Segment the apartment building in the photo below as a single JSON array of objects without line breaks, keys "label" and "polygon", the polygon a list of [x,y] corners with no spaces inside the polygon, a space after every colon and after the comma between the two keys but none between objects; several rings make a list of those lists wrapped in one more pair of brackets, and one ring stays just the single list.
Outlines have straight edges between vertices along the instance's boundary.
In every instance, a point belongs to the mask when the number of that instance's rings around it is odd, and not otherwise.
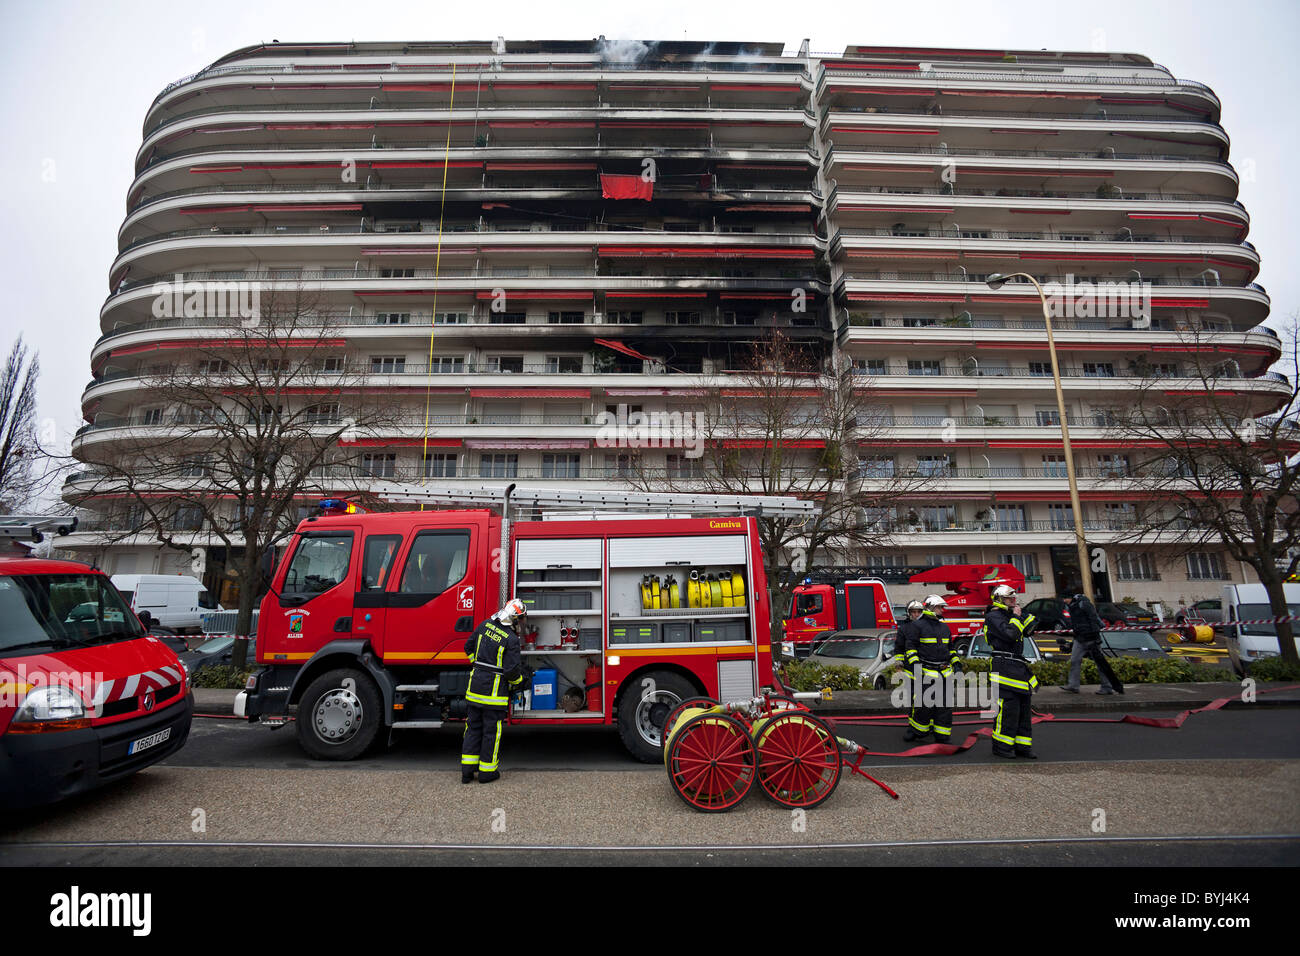
[{"label": "apartment building", "polygon": [[[158,283],[251,283],[271,294],[305,290],[337,350],[323,360],[348,378],[329,404],[341,416],[356,385],[392,396],[396,409],[339,468],[321,468],[301,493],[304,510],[323,494],[351,494],[376,478],[477,482],[502,478],[565,487],[624,486],[630,470],[687,482],[702,463],[683,447],[620,449],[601,439],[604,413],[690,414],[737,397],[752,344],[775,331],[859,381],[872,421],[857,449],[860,479],[887,484],[906,472],[933,477],[916,498],[867,517],[892,533],[859,563],[881,565],[1006,561],[1022,567],[1037,597],[1077,577],[1072,516],[1040,298],[1027,282],[990,288],[988,275],[1027,272],[1065,292],[1053,325],[1089,542],[1104,548],[1113,596],[1177,603],[1216,594],[1220,581],[1253,579],[1219,549],[1180,557],[1160,538],[1129,542],[1135,492],[1124,483],[1144,452],[1114,435],[1115,412],[1152,376],[1168,379],[1170,394],[1195,394],[1198,366],[1213,349],[1221,379],[1267,414],[1290,385],[1267,369],[1281,353],[1263,290],[1215,93],[1137,54],[848,47],[841,55],[783,54],[782,43],[605,41],[269,44],[238,50],[162,91],[148,110],[105,304],[74,455],[163,434],[183,410],[152,404],[151,373],[203,375],[231,322],[157,307]],[[115,512],[90,468],[71,476],[63,493],[87,518],[74,544],[112,572],[188,569],[193,558],[132,530],[132,509]],[[224,556],[196,520],[190,539],[219,587]]]}]

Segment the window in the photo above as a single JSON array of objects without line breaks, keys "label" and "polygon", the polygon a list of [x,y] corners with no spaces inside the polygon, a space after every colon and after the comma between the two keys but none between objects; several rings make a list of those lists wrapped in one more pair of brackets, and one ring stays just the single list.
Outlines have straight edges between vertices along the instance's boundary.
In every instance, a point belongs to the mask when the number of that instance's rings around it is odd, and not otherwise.
[{"label": "window", "polygon": [[479,477],[488,478],[512,478],[518,476],[518,456],[514,454],[482,454],[480,458]]},{"label": "window", "polygon": [[634,311],[624,310],[614,310],[607,313],[607,322],[613,324],[643,324],[643,312],[638,310]]},{"label": "window", "polygon": [[1012,565],[1027,578],[1039,576],[1037,557],[1036,553],[1029,553],[1007,553],[999,556],[999,563]]},{"label": "window", "polygon": [[180,477],[191,478],[200,478],[209,477],[211,473],[211,464],[208,458],[202,457],[196,457],[183,460],[180,467]]},{"label": "window", "polygon": [[893,409],[889,406],[875,405],[864,407],[857,417],[857,423],[859,427],[875,427],[892,426],[895,421]]},{"label": "window", "polygon": [[1027,531],[1026,510],[1023,505],[1016,505],[998,504],[991,509],[994,518],[996,530],[1001,531]]},{"label": "window", "polygon": [[1098,474],[1102,477],[1124,477],[1131,474],[1131,465],[1129,456],[1117,454],[1097,456]]},{"label": "window", "polygon": [[950,455],[917,455],[917,472],[924,476],[941,476],[946,475],[953,470],[953,463]]},{"label": "window", "polygon": [[1052,374],[1051,366],[1049,362],[1028,362],[1028,374],[1031,376],[1046,377]]},{"label": "window", "polygon": [[413,542],[402,573],[400,592],[436,595],[445,591],[464,577],[467,571],[470,536],[468,532],[419,532]]},{"label": "window", "polygon": [[455,374],[464,372],[464,358],[457,356],[434,356],[431,365],[431,372],[437,374]]},{"label": "window", "polygon": [[229,370],[229,363],[224,359],[206,359],[199,362],[197,367],[199,376],[205,376],[226,374]]},{"label": "window", "polygon": [[259,409],[249,408],[247,424],[269,424],[276,420],[283,412],[283,406],[277,406],[274,408],[268,405],[264,405]]},{"label": "window", "polygon": [[1153,570],[1153,563],[1149,554],[1136,552],[1121,552],[1116,555],[1116,572],[1118,580],[1153,580],[1157,578]]},{"label": "window", "polygon": [[868,359],[854,359],[854,373],[857,374],[874,376],[887,374],[887,368],[886,359],[882,358],[872,358]]},{"label": "window", "polygon": [[1114,364],[1112,363],[1083,362],[1083,368],[1085,377],[1115,377]]},{"label": "window", "polygon": [[684,455],[669,454],[666,461],[668,476],[672,478],[693,479],[702,478],[704,474],[704,463],[702,457],[688,457]]},{"label": "window", "polygon": [[384,279],[399,278],[415,278],[416,270],[412,267],[404,267],[402,268],[394,267],[379,268],[379,277]]},{"label": "window", "polygon": [[423,477],[455,478],[457,474],[457,455],[453,453],[425,453],[423,457]]},{"label": "window", "polygon": [[522,403],[517,401],[484,402],[484,424],[519,424],[521,421]]},{"label": "window", "polygon": [[932,327],[938,324],[937,318],[930,316],[904,316],[901,321],[902,327],[907,328],[917,328]]},{"label": "window", "polygon": [[586,315],[581,311],[556,311],[549,312],[547,318],[548,324],[583,324]]},{"label": "window", "polygon": [[901,554],[895,554],[891,555],[867,555],[865,566],[869,568],[877,569],[898,568],[906,567],[905,556]]},{"label": "window", "polygon": [[1096,427],[1108,427],[1117,425],[1119,420],[1117,413],[1113,409],[1093,408],[1091,418],[1091,424]]},{"label": "window", "polygon": [[489,324],[506,325],[522,325],[526,324],[526,312],[491,312],[489,315]]},{"label": "window", "polygon": [[895,459],[891,457],[879,456],[859,458],[859,476],[863,478],[893,478],[896,472]]},{"label": "window", "polygon": [[950,527],[955,527],[957,519],[955,506],[924,506],[920,511],[921,522],[926,531],[944,530]]},{"label": "window", "polygon": [[321,371],[326,374],[341,374],[345,368],[345,361],[343,357],[339,356],[324,357],[321,361]]},{"label": "window", "polygon": [[1054,455],[1042,455],[1041,458],[1043,470],[1043,475],[1049,477],[1068,477],[1066,461],[1064,455]]},{"label": "window", "polygon": [[410,324],[411,318],[411,313],[407,312],[383,312],[375,314],[375,324],[382,325],[405,325]]},{"label": "window", "polygon": [[605,477],[631,477],[634,473],[634,457],[629,454],[606,454],[604,458]]},{"label": "window", "polygon": [[370,356],[370,372],[381,374],[402,373],[405,369],[405,356]]},{"label": "window", "polygon": [[1062,233],[1057,237],[1062,241],[1091,241],[1091,235],[1083,234]]},{"label": "window", "polygon": [[1187,555],[1187,566],[1189,579],[1196,580],[1213,580],[1226,578],[1220,554],[1213,552],[1194,552]]},{"label": "window", "polygon": [[380,591],[384,590],[402,541],[400,533],[390,535],[372,535],[366,538],[363,555],[362,581],[360,591]]},{"label": "window", "polygon": [[258,372],[261,374],[275,374],[289,371],[291,367],[289,360],[286,358],[264,358],[258,360]]},{"label": "window", "polygon": [[546,356],[546,372],[567,374],[572,373],[581,373],[583,369],[583,356]]},{"label": "window", "polygon": [[667,324],[685,325],[697,325],[701,324],[701,317],[699,312],[693,311],[667,311],[665,314],[665,320]]},{"label": "window", "polygon": [[142,413],[141,422],[144,425],[162,425],[164,416],[164,409],[160,407],[147,409]]},{"label": "window", "polygon": [[306,408],[304,414],[306,424],[327,424],[340,422],[341,406],[336,403],[323,403]]},{"label": "window", "polygon": [[351,532],[307,533],[300,539],[284,581],[283,594],[300,602],[327,591],[343,582],[349,569],[353,538]]},{"label": "window", "polygon": [[580,455],[575,453],[572,454],[543,454],[542,459],[542,478],[574,479],[579,477]]},{"label": "window", "polygon": [[203,517],[203,511],[201,507],[196,505],[185,505],[177,508],[172,517],[171,528],[175,531],[197,531],[202,527]]},{"label": "window", "polygon": [[908,360],[908,375],[915,375],[938,376],[942,374],[942,362],[938,360]]},{"label": "window", "polygon": [[1067,504],[1054,503],[1048,505],[1049,519],[1049,526],[1051,530],[1074,530],[1074,518],[1071,506]]},{"label": "window", "polygon": [[464,312],[435,312],[433,319],[434,325],[459,325],[468,323],[468,313]]},{"label": "window", "polygon": [[523,356],[489,356],[488,361],[488,371],[510,374],[523,374]]},{"label": "window", "polygon": [[396,454],[363,454],[361,464],[362,474],[369,477],[384,478],[394,477],[395,472]]},{"label": "window", "polygon": [[896,518],[893,508],[884,506],[869,506],[862,509],[861,522],[861,528],[865,530],[892,531],[896,522]]},{"label": "window", "polygon": [[968,563],[966,553],[941,553],[927,555],[926,560],[927,567],[935,567],[952,564],[964,564]]},{"label": "window", "polygon": [[1036,408],[1035,413],[1035,417],[1037,425],[1042,426],[1060,426],[1061,420],[1059,410],[1055,408]]}]

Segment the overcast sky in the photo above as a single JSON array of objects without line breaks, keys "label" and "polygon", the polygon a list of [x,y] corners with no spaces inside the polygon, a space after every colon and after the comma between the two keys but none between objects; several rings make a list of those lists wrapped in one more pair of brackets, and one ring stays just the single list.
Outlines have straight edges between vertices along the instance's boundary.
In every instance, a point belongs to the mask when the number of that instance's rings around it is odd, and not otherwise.
[{"label": "overcast sky", "polygon": [[748,0],[744,3],[661,0],[615,4],[586,0],[474,3],[313,0],[201,3],[172,0],[76,2],[0,0],[0,115],[7,140],[0,154],[3,278],[11,297],[0,321],[0,349],[20,334],[39,352],[43,368],[37,412],[63,448],[81,422],[79,398],[90,375],[89,352],[99,333],[98,322],[146,109],[162,87],[239,47],[262,41],[439,40],[634,38],[783,42],[791,54],[807,36],[814,51],[838,53],[848,44],[1122,51],[1145,54],[1181,78],[1208,83],[1223,101],[1223,125],[1232,139],[1231,160],[1243,178],[1239,195],[1254,220],[1249,237],[1264,258],[1260,281],[1272,296],[1274,326],[1300,310],[1295,182],[1290,164],[1299,153],[1297,41],[1300,37],[1300,5],[1295,2],[1102,0],[1056,5],[1044,0],[800,3]]}]

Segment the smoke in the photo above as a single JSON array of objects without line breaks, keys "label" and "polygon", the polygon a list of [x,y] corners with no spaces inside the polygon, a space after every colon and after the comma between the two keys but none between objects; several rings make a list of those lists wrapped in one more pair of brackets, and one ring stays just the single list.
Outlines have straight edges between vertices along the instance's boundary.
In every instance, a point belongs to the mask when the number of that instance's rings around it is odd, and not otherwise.
[{"label": "smoke", "polygon": [[598,38],[596,51],[605,63],[624,65],[634,65],[639,63],[651,54],[657,46],[657,42],[649,44],[637,40],[625,39],[607,40],[603,34]]}]

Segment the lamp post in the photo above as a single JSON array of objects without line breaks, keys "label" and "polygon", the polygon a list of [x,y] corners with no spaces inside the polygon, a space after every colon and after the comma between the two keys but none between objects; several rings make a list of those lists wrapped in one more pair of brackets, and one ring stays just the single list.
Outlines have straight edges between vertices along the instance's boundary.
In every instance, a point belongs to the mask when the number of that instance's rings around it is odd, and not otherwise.
[{"label": "lamp post", "polygon": [[1083,592],[1090,599],[1094,597],[1092,574],[1085,539],[1083,517],[1070,441],[1065,403],[1062,388],[1050,314],[1045,293],[1036,279],[1025,273],[1015,273],[1006,275],[995,273],[986,278],[987,285],[994,290],[1000,289],[1008,279],[1019,276],[1026,279],[1033,284],[1039,295],[1046,329],[1049,353],[1062,436],[1062,441],[1067,473]]}]

